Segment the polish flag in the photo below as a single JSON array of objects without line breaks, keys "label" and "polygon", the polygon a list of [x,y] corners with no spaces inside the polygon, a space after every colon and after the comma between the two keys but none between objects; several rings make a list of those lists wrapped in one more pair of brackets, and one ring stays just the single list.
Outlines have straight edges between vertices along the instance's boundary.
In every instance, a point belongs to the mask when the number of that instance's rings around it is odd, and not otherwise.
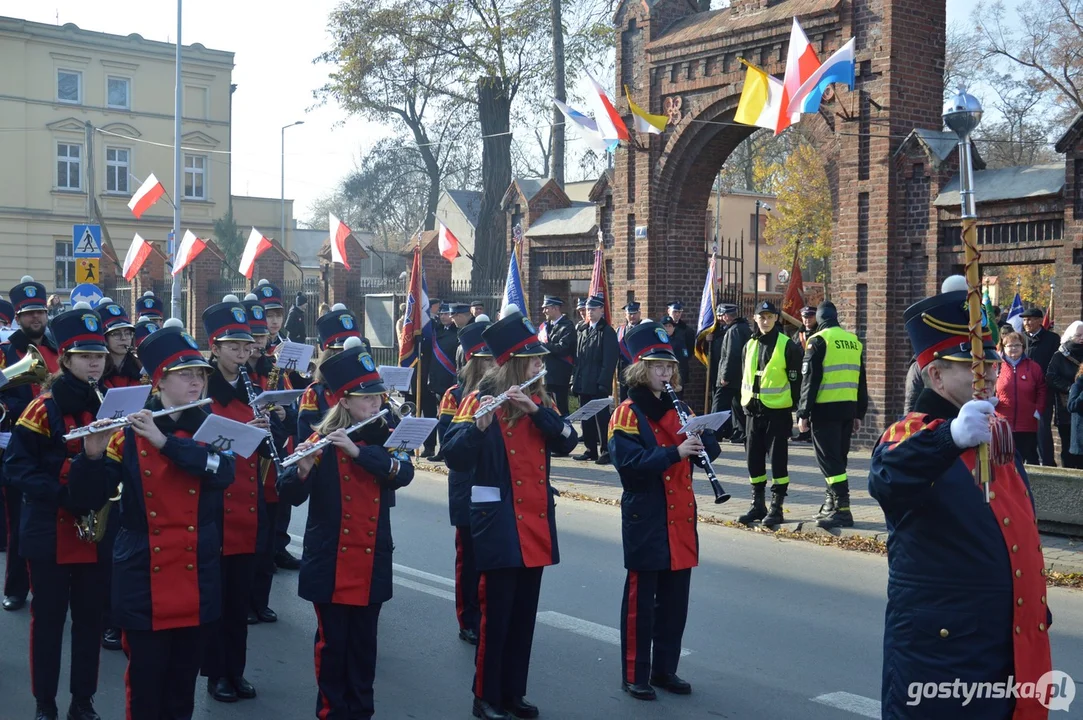
[{"label": "polish flag", "polygon": [[342,265],[347,269],[351,269],[346,259],[346,242],[352,232],[350,228],[346,225],[332,213],[329,213],[329,223],[331,246],[331,253],[332,261]]},{"label": "polish flag", "polygon": [[186,230],[185,234],[177,251],[172,271],[172,275],[176,275],[181,271],[195,259],[205,247],[206,244],[204,240],[199,238],[189,230]]},{"label": "polish flag", "polygon": [[792,124],[797,123],[800,119],[800,112],[789,113],[790,99],[798,97],[798,90],[815,72],[821,64],[804,31],[795,16],[792,26],[784,75],[779,117],[775,132],[776,136]]},{"label": "polish flag", "polygon": [[255,260],[264,252],[272,247],[271,242],[267,239],[254,227],[253,227],[243,252],[240,263],[239,272],[247,278],[251,280],[253,272]]},{"label": "polish flag", "polygon": [[129,201],[128,206],[137,219],[141,218],[142,214],[154,204],[165,193],[165,189],[152,172],[147,178]]},{"label": "polish flag", "polygon": [[130,282],[139,271],[152,251],[152,246],[137,233],[135,235],[124,260],[122,272],[124,278]]},{"label": "polish flag", "polygon": [[593,94],[588,94],[587,101],[594,112],[599,131],[604,139],[611,142],[622,141],[626,142],[631,139],[623,119],[615,108],[613,103],[601,85],[590,73],[585,72],[594,90]]},{"label": "polish flag", "polygon": [[451,263],[458,255],[459,242],[455,235],[440,221],[439,224],[438,243],[440,254]]}]

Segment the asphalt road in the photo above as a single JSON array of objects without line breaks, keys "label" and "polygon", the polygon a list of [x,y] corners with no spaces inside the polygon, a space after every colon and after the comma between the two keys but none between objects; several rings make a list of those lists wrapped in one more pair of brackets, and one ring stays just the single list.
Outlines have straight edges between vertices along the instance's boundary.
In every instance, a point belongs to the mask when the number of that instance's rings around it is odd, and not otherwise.
[{"label": "asphalt road", "polygon": [[[701,526],[701,565],[693,573],[691,606],[679,673],[695,687],[690,697],[661,694],[657,703],[638,702],[620,692],[618,621],[623,580],[618,508],[593,503],[558,500],[558,522],[562,563],[545,571],[527,698],[540,706],[543,717],[573,720],[669,718],[765,718],[827,720],[879,717],[880,651],[886,583],[885,558],[712,526]],[[453,533],[447,522],[445,477],[420,472],[413,485],[401,492],[392,516],[396,547],[396,595],[382,610],[376,689],[377,718],[470,718],[473,648],[457,639],[452,591]],[[247,677],[258,689],[259,698],[225,706],[210,700],[202,683],[197,690],[197,718],[312,718],[315,708],[312,645],[315,623],[312,607],[295,596],[295,573],[279,572],[271,598],[280,622],[251,628]],[[28,610],[0,615],[0,720],[33,718],[27,663]],[[1083,593],[1052,588],[1054,666],[1083,681]],[[97,707],[105,720],[123,719],[123,655],[103,650]],[[304,510],[295,512],[292,533],[302,536]],[[67,686],[66,659],[60,687]],[[67,697],[60,697],[61,712],[66,711]],[[1083,716],[1080,704],[1071,716]]]}]

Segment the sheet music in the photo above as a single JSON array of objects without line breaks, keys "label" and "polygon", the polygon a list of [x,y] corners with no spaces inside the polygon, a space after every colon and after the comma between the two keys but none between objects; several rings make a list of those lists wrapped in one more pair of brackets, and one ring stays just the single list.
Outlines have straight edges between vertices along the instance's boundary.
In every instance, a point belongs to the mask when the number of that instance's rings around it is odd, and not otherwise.
[{"label": "sheet music", "polygon": [[572,423],[590,419],[606,408],[612,406],[612,398],[606,398],[591,400],[566,418],[566,422]]},{"label": "sheet music", "polygon": [[286,390],[264,391],[258,394],[252,404],[254,408],[264,409],[270,405],[274,405],[284,407],[292,403],[304,393],[304,389],[300,390]]},{"label": "sheet music", "polygon": [[314,347],[306,344],[287,341],[280,344],[277,349],[277,355],[276,366],[286,371],[307,372],[314,352]]},{"label": "sheet music", "polygon": [[384,447],[391,449],[407,451],[414,450],[421,446],[437,425],[439,419],[433,418],[422,418],[409,417],[403,418],[385,443]]},{"label": "sheet music", "polygon": [[241,457],[251,457],[263,440],[269,436],[269,431],[242,423],[214,414],[209,414],[193,437],[196,441],[205,443],[224,453],[228,452]]},{"label": "sheet music", "polygon": [[397,390],[401,392],[411,392],[415,389],[411,385],[414,371],[414,367],[405,367],[381,365],[378,369],[379,374],[385,385],[392,390]]},{"label": "sheet music", "polygon": [[119,419],[143,410],[152,389],[152,385],[139,385],[135,386],[110,388],[107,391],[96,417],[97,420]]},{"label": "sheet music", "polygon": [[678,430],[678,434],[686,434],[700,432],[706,429],[714,431],[719,429],[731,415],[731,411],[723,411],[721,412],[708,414],[691,418],[687,424]]}]

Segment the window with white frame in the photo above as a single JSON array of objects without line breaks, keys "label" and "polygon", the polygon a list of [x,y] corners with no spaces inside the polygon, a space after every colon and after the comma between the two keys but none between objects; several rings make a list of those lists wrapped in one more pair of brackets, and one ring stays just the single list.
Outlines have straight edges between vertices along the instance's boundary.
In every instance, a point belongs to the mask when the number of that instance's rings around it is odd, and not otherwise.
[{"label": "window with white frame", "polygon": [[55,241],[55,287],[57,291],[72,289],[77,284],[75,280],[76,270],[76,260],[73,254],[73,245],[71,241]]},{"label": "window with white frame", "polygon": [[57,167],[56,188],[64,190],[82,190],[81,180],[82,144],[57,142]]},{"label": "window with white frame", "polygon": [[129,190],[130,152],[129,148],[106,147],[106,192],[128,194]]},{"label": "window with white frame", "polygon": [[206,156],[184,154],[184,199],[206,199]]},{"label": "window with white frame", "polygon": [[82,102],[81,89],[82,73],[77,71],[65,70],[62,69],[57,71],[57,99],[61,102],[78,104]]},{"label": "window with white frame", "polygon": [[131,82],[129,78],[116,76],[109,76],[107,79],[107,104],[109,108],[130,109],[131,104],[130,89]]}]

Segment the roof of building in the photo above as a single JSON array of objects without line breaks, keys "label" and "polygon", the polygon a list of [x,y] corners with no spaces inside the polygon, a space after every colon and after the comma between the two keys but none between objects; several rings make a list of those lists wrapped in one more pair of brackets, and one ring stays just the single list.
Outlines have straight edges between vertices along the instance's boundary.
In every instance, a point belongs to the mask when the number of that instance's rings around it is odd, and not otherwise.
[{"label": "roof of building", "polygon": [[1058,140],[1055,146],[1056,151],[1060,153],[1065,153],[1069,150],[1071,146],[1083,132],[1083,111],[1075,116],[1068,126],[1065,132]]},{"label": "roof of building", "polygon": [[476,229],[479,215],[482,195],[480,191],[469,190],[465,189],[449,189],[444,191],[460,210],[467,221],[471,226]]},{"label": "roof of building", "polygon": [[[1060,194],[1063,190],[1065,183],[1065,169],[1063,163],[1057,163],[983,170],[974,173],[975,202],[980,203],[1031,198]],[[940,194],[934,201],[934,205],[940,207],[960,206],[959,179],[957,174],[944,188]]]},{"label": "roof of building", "polygon": [[527,237],[533,237],[576,236],[589,234],[595,231],[597,227],[597,207],[594,203],[586,202],[577,202],[570,207],[550,210],[544,213],[532,223],[525,233]]},{"label": "roof of building", "polygon": [[564,190],[569,199],[574,202],[589,202],[591,192],[597,183],[597,179],[573,182],[569,182],[565,183]]},{"label": "roof of building", "polygon": [[776,195],[743,189],[730,188],[728,189],[723,189],[722,194],[724,196],[738,196],[755,198],[776,199]]},{"label": "roof of building", "polygon": [[530,178],[523,177],[513,179],[513,182],[518,186],[520,190],[525,196],[528,202],[540,191],[549,180],[546,178]]},{"label": "roof of building", "polygon": [[310,268],[319,267],[319,252],[324,243],[329,240],[328,229],[290,229],[291,248],[301,266]]}]

